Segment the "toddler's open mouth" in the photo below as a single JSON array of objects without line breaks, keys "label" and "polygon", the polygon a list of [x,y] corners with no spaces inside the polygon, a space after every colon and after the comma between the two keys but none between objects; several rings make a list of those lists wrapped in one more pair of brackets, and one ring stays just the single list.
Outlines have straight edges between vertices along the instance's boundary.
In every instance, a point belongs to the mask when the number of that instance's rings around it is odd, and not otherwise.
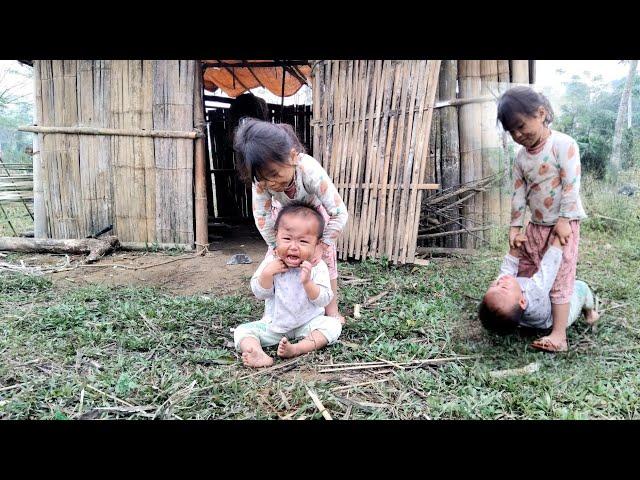
[{"label": "toddler's open mouth", "polygon": [[285,263],[289,266],[297,266],[302,263],[300,257],[295,255],[287,255],[285,258]]}]

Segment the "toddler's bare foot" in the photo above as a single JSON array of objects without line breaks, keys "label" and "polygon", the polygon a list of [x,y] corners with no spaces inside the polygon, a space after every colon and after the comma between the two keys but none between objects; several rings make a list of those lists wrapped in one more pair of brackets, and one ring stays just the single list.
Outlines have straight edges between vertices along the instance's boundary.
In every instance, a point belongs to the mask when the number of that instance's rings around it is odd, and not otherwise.
[{"label": "toddler's bare foot", "polygon": [[299,354],[295,344],[291,344],[286,337],[283,337],[279,343],[277,350],[277,356],[284,358],[290,358],[298,356]]},{"label": "toddler's bare foot", "polygon": [[245,366],[257,368],[262,367],[266,367],[271,366],[275,361],[263,351],[257,349],[253,347],[249,347],[246,352],[242,353],[242,359]]},{"label": "toddler's bare foot", "polygon": [[585,310],[584,315],[585,313],[585,320],[588,324],[592,326],[597,322],[600,317],[600,314],[594,309],[590,309],[592,310]]}]

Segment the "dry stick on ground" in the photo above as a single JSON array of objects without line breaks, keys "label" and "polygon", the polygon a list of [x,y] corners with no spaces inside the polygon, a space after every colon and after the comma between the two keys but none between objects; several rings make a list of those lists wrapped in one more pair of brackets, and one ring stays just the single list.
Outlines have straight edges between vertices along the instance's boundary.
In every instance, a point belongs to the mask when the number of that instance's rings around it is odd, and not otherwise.
[{"label": "dry stick on ground", "polygon": [[18,384],[0,388],[0,392],[8,391],[13,389],[22,387],[23,386],[28,384],[26,383],[20,383],[22,384]]},{"label": "dry stick on ground", "polygon": [[38,239],[32,238],[0,237],[0,250],[23,252],[80,254],[85,253],[89,254],[84,261],[87,263],[95,262],[100,257],[112,250],[118,248],[119,244],[118,238],[114,236],[110,236],[103,239]]},{"label": "dry stick on ground", "polygon": [[389,291],[384,291],[379,294],[369,298],[364,302],[363,306],[368,306],[374,304],[380,300],[383,297],[389,293]]},{"label": "dry stick on ground", "polygon": [[[462,356],[439,358],[432,359],[414,360],[410,362],[398,362],[397,365],[400,366],[412,368],[418,368],[423,365],[437,365],[453,361],[478,358],[482,355],[468,355],[466,356]],[[387,361],[385,362],[371,362],[367,364],[362,364],[353,366],[332,368],[336,365],[320,365],[321,370],[317,371],[320,373],[327,373],[339,371],[358,370],[374,369],[378,368],[387,367],[394,365]]]},{"label": "dry stick on ground", "polygon": [[186,257],[182,257],[173,259],[167,261],[154,264],[137,267],[133,267],[125,265],[116,264],[110,263],[111,264],[89,265],[79,265],[85,267],[91,267],[95,268],[106,267],[116,267],[131,270],[141,270],[155,267],[178,261],[183,260],[187,260],[197,258],[203,255],[199,253],[194,255]]},{"label": "dry stick on ground", "polygon": [[313,402],[323,416],[326,420],[332,420],[332,418],[328,411],[317,396],[315,392],[308,387],[307,386],[306,390],[308,394],[311,398]]},{"label": "dry stick on ground", "polygon": [[347,390],[352,388],[365,386],[373,384],[387,382],[391,380],[393,380],[393,378],[389,377],[390,378],[385,378],[377,380],[370,381],[352,384],[336,387],[332,388],[331,391],[334,392],[343,390]]}]

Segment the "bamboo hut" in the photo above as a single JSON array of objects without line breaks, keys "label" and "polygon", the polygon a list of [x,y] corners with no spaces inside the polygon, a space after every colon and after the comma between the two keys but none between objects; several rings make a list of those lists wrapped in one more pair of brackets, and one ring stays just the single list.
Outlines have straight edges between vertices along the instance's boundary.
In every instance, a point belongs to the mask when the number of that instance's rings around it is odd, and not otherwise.
[{"label": "bamboo hut", "polygon": [[510,60],[333,60],[311,61],[240,60],[38,60],[33,61],[36,93],[36,122],[23,130],[34,132],[34,196],[35,236],[39,238],[83,238],[110,226],[123,244],[137,245],[154,244],[204,248],[209,243],[210,224],[219,222],[253,224],[249,190],[238,181],[230,142],[233,125],[229,111],[239,95],[261,85],[282,98],[292,95],[305,84],[311,87],[312,105],[268,104],[267,116],[271,121],[291,123],[310,153],[326,168],[351,213],[348,225],[337,246],[341,258],[386,258],[396,263],[413,263],[419,255],[442,248],[476,247],[488,225],[504,224],[506,206],[499,183],[494,191],[482,179],[502,173],[507,163],[505,138],[495,129],[495,99],[509,82],[533,82],[533,62]]}]

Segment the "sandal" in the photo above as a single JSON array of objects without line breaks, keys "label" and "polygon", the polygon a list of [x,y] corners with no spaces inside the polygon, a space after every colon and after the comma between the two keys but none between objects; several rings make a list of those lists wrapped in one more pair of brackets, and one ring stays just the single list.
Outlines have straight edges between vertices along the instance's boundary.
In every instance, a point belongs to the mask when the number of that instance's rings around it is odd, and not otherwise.
[{"label": "sandal", "polygon": [[551,342],[548,337],[543,337],[536,340],[531,344],[533,348],[550,353],[555,353],[564,352],[568,351],[568,346],[566,341],[564,345],[558,345]]}]

